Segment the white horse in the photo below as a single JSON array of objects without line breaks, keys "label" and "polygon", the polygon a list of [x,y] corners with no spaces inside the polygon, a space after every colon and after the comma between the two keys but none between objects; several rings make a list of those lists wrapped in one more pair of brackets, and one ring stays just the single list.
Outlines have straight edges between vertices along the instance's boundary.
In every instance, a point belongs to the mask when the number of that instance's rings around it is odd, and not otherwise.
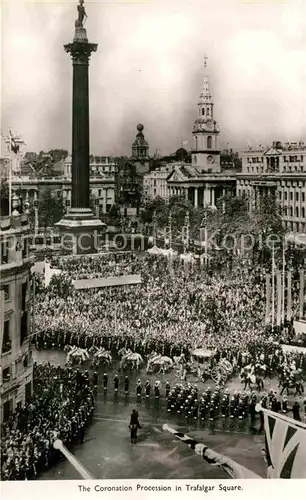
[{"label": "white horse", "polygon": [[173,366],[173,362],[171,358],[164,356],[159,355],[149,360],[147,366],[147,370],[146,370],[148,374],[153,372],[164,373],[168,372]]},{"label": "white horse", "polygon": [[120,369],[127,369],[127,368],[139,370],[143,363],[143,359],[141,355],[138,353],[130,351],[129,353],[123,356],[120,362]]}]

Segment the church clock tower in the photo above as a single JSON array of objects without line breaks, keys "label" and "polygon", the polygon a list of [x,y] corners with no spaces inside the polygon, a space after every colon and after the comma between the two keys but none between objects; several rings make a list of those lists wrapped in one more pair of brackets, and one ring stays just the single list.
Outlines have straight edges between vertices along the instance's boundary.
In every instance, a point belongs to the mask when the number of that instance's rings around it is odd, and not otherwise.
[{"label": "church clock tower", "polygon": [[198,116],[193,127],[193,140],[192,161],[192,165],[206,172],[221,172],[220,161],[220,152],[218,144],[219,127],[217,123],[214,119],[214,106],[212,98],[210,94],[209,85],[209,79],[207,69],[207,57],[204,58],[204,76],[203,83],[198,103]]}]

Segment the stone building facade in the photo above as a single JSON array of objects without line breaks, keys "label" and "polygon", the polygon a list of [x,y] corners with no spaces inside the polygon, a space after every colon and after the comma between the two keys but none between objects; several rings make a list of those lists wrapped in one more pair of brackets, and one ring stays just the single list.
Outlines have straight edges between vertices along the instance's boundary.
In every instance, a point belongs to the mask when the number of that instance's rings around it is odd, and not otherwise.
[{"label": "stone building facade", "polygon": [[280,208],[285,228],[289,232],[293,232],[306,233],[306,146],[303,142],[297,143],[283,143],[276,141],[268,148],[258,147],[256,150],[250,149],[242,154],[242,172],[237,175],[237,196],[245,195],[248,200],[250,212],[260,204],[261,199],[265,196],[269,196],[276,204]]},{"label": "stone building facade", "polygon": [[33,387],[33,366],[30,339],[30,297],[31,293],[30,268],[33,262],[28,250],[29,246],[28,242],[29,228],[27,216],[14,211],[12,217],[4,216],[0,218],[0,241],[1,245],[0,264],[1,281],[0,292],[0,328],[1,350],[1,381],[0,385],[1,401],[1,422],[6,421],[19,405],[23,406],[32,395]]}]

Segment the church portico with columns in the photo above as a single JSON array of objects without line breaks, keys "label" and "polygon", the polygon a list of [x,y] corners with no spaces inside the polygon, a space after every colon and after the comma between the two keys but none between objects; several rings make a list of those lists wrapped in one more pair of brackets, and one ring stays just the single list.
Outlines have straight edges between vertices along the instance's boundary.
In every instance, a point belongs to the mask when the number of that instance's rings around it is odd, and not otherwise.
[{"label": "church portico with columns", "polygon": [[173,171],[169,176],[167,181],[170,197],[175,196],[183,196],[190,201],[194,208],[215,207],[218,200],[222,197],[230,194],[234,194],[236,189],[236,179],[235,175],[225,174],[210,174],[199,172],[198,169],[189,164],[181,164],[176,166],[175,166]]}]

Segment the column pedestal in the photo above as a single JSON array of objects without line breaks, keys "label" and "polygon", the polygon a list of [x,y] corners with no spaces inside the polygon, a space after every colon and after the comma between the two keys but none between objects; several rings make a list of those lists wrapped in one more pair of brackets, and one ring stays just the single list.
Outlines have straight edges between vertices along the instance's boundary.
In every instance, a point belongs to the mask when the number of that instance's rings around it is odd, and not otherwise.
[{"label": "column pedestal", "polygon": [[59,231],[61,239],[61,246],[63,250],[73,254],[81,254],[96,253],[100,248],[100,239],[106,225],[94,216],[91,209],[87,208],[72,208],[63,218],[61,221],[55,224]]}]

